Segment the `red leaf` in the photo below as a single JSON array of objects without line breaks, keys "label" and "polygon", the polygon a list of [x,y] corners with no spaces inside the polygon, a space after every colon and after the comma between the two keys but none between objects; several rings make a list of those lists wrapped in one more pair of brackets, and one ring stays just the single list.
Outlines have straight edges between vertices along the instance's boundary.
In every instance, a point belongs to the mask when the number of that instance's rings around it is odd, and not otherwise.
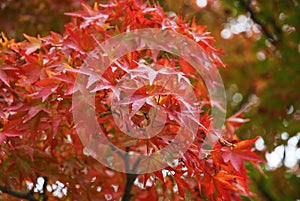
[{"label": "red leaf", "polygon": [[230,161],[233,166],[238,172],[243,173],[245,172],[244,163],[244,161],[260,162],[264,162],[264,160],[259,157],[254,153],[251,150],[251,148],[255,142],[258,138],[253,138],[255,139],[241,141],[237,143],[232,147],[225,147],[221,148],[222,154],[222,156],[225,162],[226,162]]},{"label": "red leaf", "polygon": [[23,34],[23,35],[30,43],[25,44],[24,48],[26,48],[25,54],[28,55],[40,48],[42,43],[41,39],[39,38],[32,37],[26,34]]},{"label": "red leaf", "polygon": [[165,181],[163,176],[162,171],[157,171],[153,173],[164,183]]},{"label": "red leaf", "polygon": [[174,178],[177,184],[178,188],[179,195],[184,198],[185,196],[185,189],[190,190],[191,190],[189,184],[187,183],[186,182],[182,177],[181,179],[181,175],[177,173],[175,173]]},{"label": "red leaf", "polygon": [[0,144],[4,143],[3,142],[6,138],[6,136],[4,134],[0,133]]},{"label": "red leaf", "polygon": [[0,80],[5,84],[8,86],[10,86],[8,82],[8,78],[6,73],[2,70],[0,68]]},{"label": "red leaf", "polygon": [[183,72],[184,73],[189,75],[190,74],[196,74],[196,70],[194,69],[192,65],[191,65],[186,61],[184,59],[180,59],[179,62],[179,64]]},{"label": "red leaf", "polygon": [[51,94],[55,92],[55,91],[59,86],[59,81],[55,79],[51,78],[47,78],[45,79],[44,79],[35,83],[36,86],[38,86],[42,87],[40,91],[33,97],[38,98],[42,98],[42,102],[44,102]]},{"label": "red leaf", "polygon": [[47,77],[45,73],[43,73],[43,60],[41,52],[39,55],[26,55],[25,53],[26,64],[22,66],[22,70],[24,74],[25,75],[27,76],[24,80],[22,84],[32,84],[38,80],[38,79]]}]

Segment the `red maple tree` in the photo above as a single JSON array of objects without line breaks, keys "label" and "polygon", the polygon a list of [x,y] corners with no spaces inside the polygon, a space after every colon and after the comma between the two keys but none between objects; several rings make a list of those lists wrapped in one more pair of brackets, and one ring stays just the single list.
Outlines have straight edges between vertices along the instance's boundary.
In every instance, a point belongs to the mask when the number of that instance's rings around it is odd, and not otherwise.
[{"label": "red maple tree", "polygon": [[[208,136],[211,121],[210,104],[203,104],[199,110],[200,116],[197,120],[198,130],[193,142],[178,160],[163,169],[151,173],[135,174],[118,172],[103,165],[93,158],[91,153],[84,147],[78,136],[72,112],[78,107],[72,103],[72,97],[79,89],[75,87],[76,79],[80,74],[87,74],[80,69],[89,54],[102,42],[114,36],[132,30],[146,28],[154,28],[170,30],[181,34],[197,42],[215,66],[224,66],[218,56],[222,52],[213,47],[214,39],[205,31],[205,27],[197,25],[194,20],[190,22],[179,16],[167,15],[158,4],[150,5],[137,0],[120,0],[105,4],[95,4],[94,8],[82,2],[82,10],[75,13],[67,13],[72,19],[63,35],[53,32],[47,37],[32,37],[24,34],[28,41],[18,42],[7,39],[3,33],[0,43],[0,139],[0,188],[2,198],[12,200],[16,197],[33,201],[42,200],[205,200],[241,200],[241,196],[250,196],[247,173],[243,163],[248,160],[255,165],[262,160],[253,151],[252,146],[256,140],[239,140],[234,131],[244,122],[240,113],[226,120],[226,125],[214,146],[205,151],[203,147],[204,139]],[[187,61],[162,51],[141,50],[128,53],[120,58],[107,68],[100,78],[86,85],[95,87],[95,108],[97,119],[102,131],[111,142],[125,152],[143,152],[150,154],[169,145],[180,128],[178,113],[182,112],[179,102],[184,99],[184,95],[177,97],[167,94],[160,94],[163,90],[163,86],[152,86],[146,85],[136,89],[128,103],[131,119],[121,119],[120,124],[129,121],[141,128],[151,125],[153,120],[153,108],[163,109],[166,121],[159,135],[145,139],[136,139],[125,134],[114,121],[112,105],[113,88],[129,73],[140,79],[151,80],[159,77],[160,73],[156,73],[156,78],[150,78],[147,66],[150,63],[173,69],[167,76],[185,76],[187,86],[191,85],[196,98],[205,103],[209,102],[209,95],[202,78]],[[121,163],[126,164],[126,157],[120,154]],[[146,98],[149,93],[156,94],[151,100]],[[187,108],[194,110],[194,106],[187,104]],[[90,132],[88,137],[93,137]]]}]

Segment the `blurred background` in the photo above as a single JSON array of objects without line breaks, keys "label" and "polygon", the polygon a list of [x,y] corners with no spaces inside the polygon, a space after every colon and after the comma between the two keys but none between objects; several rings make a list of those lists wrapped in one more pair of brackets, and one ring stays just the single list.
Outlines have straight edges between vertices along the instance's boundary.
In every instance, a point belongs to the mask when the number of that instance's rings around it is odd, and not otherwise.
[{"label": "blurred background", "polygon": [[[249,175],[252,180],[251,185],[252,191],[257,194],[256,200],[284,201],[300,201],[300,171],[299,167],[300,155],[300,14],[300,0],[192,0],[159,0],[160,5],[173,17],[175,13],[186,16],[188,20],[194,17],[199,24],[207,26],[207,31],[211,32],[216,41],[216,47],[222,49],[225,54],[222,58],[228,67],[219,69],[227,91],[228,107],[228,116],[232,115],[250,102],[253,106],[246,110],[245,115],[250,121],[242,126],[238,131],[238,136],[243,139],[261,136],[255,145],[257,152],[266,159],[267,163],[263,165],[264,175],[249,165]],[[5,33],[8,38],[14,38],[18,41],[24,40],[23,33],[33,36],[47,36],[52,31],[63,33],[65,24],[71,19],[63,13],[80,9],[80,2],[76,0],[0,0],[0,31]],[[91,6],[95,1],[89,0],[87,1]]]}]

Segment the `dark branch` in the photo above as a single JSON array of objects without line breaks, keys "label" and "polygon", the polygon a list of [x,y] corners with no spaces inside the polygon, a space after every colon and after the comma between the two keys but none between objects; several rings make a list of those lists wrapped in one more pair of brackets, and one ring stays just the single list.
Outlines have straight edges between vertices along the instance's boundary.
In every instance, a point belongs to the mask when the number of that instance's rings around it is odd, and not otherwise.
[{"label": "dark branch", "polygon": [[123,157],[126,168],[126,175],[127,179],[125,187],[123,196],[122,201],[130,201],[131,195],[132,197],[131,190],[132,192],[132,187],[136,178],[137,178],[138,174],[134,174],[128,173],[136,170],[136,168],[140,161],[140,159],[137,160],[134,164],[132,169],[130,169],[130,163],[129,165],[130,160],[129,157],[130,157],[129,153],[130,149],[129,147],[126,147],[126,155]]},{"label": "dark branch", "polygon": [[43,186],[42,190],[43,189],[42,193],[43,201],[47,201],[48,200],[48,196],[46,192],[47,192],[48,177],[42,177],[44,178],[44,182]]},{"label": "dark branch", "polygon": [[123,201],[130,201],[131,195],[132,197],[131,193],[132,187],[136,178],[139,175],[127,173],[126,176],[127,174],[127,180],[125,188],[124,193],[122,200]]},{"label": "dark branch", "polygon": [[[258,18],[257,13],[254,12],[249,3],[248,3],[244,0],[239,0],[241,7],[248,12],[249,12],[250,15],[252,20],[261,27],[263,34],[269,39],[271,39],[271,41],[269,41],[275,45],[278,41],[278,37],[270,32],[267,28],[265,24]],[[278,29],[279,30],[281,29],[279,28],[273,23],[275,29],[278,33]]]},{"label": "dark branch", "polygon": [[18,198],[24,199],[30,201],[38,201],[33,195],[31,192],[28,192],[26,193],[14,190],[6,188],[6,187],[0,185],[0,191],[3,193],[5,193]]}]

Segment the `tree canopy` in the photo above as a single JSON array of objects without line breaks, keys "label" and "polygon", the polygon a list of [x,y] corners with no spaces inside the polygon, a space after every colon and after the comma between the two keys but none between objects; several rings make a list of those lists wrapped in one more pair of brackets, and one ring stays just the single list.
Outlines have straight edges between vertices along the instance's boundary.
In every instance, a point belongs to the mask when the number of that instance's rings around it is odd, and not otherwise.
[{"label": "tree canopy", "polygon": [[[300,23],[300,2],[295,0],[285,1],[223,0],[172,1],[146,2],[130,0],[87,2],[81,4],[77,1],[13,1],[2,2],[0,26],[3,32],[0,49],[0,106],[0,170],[4,173],[0,177],[0,200],[103,200],[157,200],[161,199],[172,200],[240,200],[294,200],[299,199],[299,146],[300,142],[299,127],[299,86]],[[153,150],[167,146],[178,131],[180,117],[173,114],[184,110],[179,101],[186,100],[184,95],[178,99],[171,95],[159,94],[164,90],[162,86],[135,88],[128,109],[134,114],[130,120],[141,129],[152,124],[153,108],[162,109],[166,114],[167,123],[160,134],[148,140],[138,140],[122,135],[123,131],[114,122],[114,111],[110,108],[113,87],[128,74],[147,80],[163,81],[165,75],[179,77],[181,72],[188,78],[187,85],[191,84],[201,107],[195,107],[186,101],[187,109],[199,112],[198,131],[191,146],[178,160],[161,170],[146,174],[122,173],[101,165],[83,144],[78,136],[72,112],[77,106],[72,103],[72,95],[80,89],[73,86],[79,74],[88,75],[87,87],[95,87],[97,120],[106,136],[125,153],[144,152],[148,154]],[[104,72],[99,82],[92,72],[83,72],[80,68],[89,54],[103,41],[126,31],[142,28],[169,29],[184,35],[198,43],[213,64],[219,67],[225,86],[227,98],[227,114],[226,127],[211,148],[203,150],[203,144],[209,131],[211,105],[202,104],[209,99],[206,83],[187,61],[163,51],[136,51],[124,55]],[[150,63],[170,67],[168,72],[156,70],[154,79],[148,67]],[[127,167],[128,155],[115,152],[115,156]],[[89,138],[88,143],[101,139],[93,135],[91,130],[85,130]],[[154,93],[154,99],[147,99],[149,93]],[[265,157],[267,162],[264,166],[257,162],[262,162]],[[149,150],[143,150],[142,146],[147,146]],[[191,114],[187,119],[195,119]],[[190,125],[186,119],[183,124]],[[185,86],[183,82],[177,83]]]}]

